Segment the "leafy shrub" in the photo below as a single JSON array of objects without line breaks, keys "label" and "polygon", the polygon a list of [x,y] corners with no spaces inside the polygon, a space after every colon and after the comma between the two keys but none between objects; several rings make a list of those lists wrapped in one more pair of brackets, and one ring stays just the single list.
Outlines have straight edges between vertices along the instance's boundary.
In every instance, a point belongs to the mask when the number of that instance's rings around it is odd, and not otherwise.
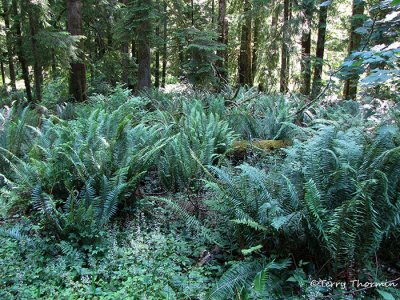
[{"label": "leafy shrub", "polygon": [[42,99],[41,104],[49,109],[54,109],[58,103],[59,104],[60,104],[69,100],[68,91],[68,82],[67,82],[61,78],[58,78],[47,82],[46,83],[43,87]]},{"label": "leafy shrub", "polygon": [[[286,162],[287,166],[292,166],[298,171],[297,175],[305,178],[304,200],[305,216],[310,233],[317,241],[310,247],[315,250],[319,245],[323,245],[321,251],[331,258],[335,267],[343,268],[353,264],[358,265],[365,265],[371,255],[378,250],[383,239],[394,231],[400,220],[399,175],[400,162],[399,157],[399,147],[394,143],[399,134],[398,128],[391,126],[383,126],[372,136],[363,133],[361,129],[353,128],[343,131],[331,126],[325,127],[320,129],[315,137],[303,144],[303,147],[297,149],[298,153],[294,156],[290,155]],[[294,162],[300,158],[300,165]]]},{"label": "leafy shrub", "polygon": [[274,95],[268,96],[256,93],[250,90],[239,94],[232,101],[232,107],[228,113],[227,118],[233,129],[245,139],[287,139],[292,138],[302,132],[294,123],[296,119],[296,110],[302,105],[301,101],[294,97],[290,98],[280,95]]},{"label": "leafy shrub", "polygon": [[296,210],[299,200],[294,190],[290,199],[282,199],[275,196],[274,184],[263,171],[245,164],[236,168],[242,172],[239,174],[231,174],[225,170],[213,167],[212,170],[216,177],[214,181],[209,181],[208,185],[212,192],[211,199],[206,202],[211,209],[219,214],[220,218],[220,222],[225,221],[223,228],[224,232],[224,237],[229,241],[235,241],[235,248],[243,249],[250,247],[269,244],[276,244],[279,240],[279,234],[284,228],[288,230],[296,224],[299,220]]},{"label": "leafy shrub", "polygon": [[393,126],[383,126],[374,133],[366,133],[360,128],[352,128],[344,131],[332,126],[321,126],[313,138],[302,143],[296,142],[293,147],[287,150],[287,157],[267,173],[245,164],[238,167],[241,173],[215,168],[211,168],[216,178],[207,184],[213,193],[206,202],[211,210],[217,212],[220,229],[233,248],[247,252],[245,248],[256,249],[268,249],[269,253],[289,254],[294,248],[299,257],[307,259],[309,254],[300,249],[304,247],[319,258],[319,262],[329,269],[340,270],[367,266],[371,256],[379,249],[383,240],[398,232],[398,225],[400,220],[399,175],[400,163],[398,142],[399,130]]},{"label": "leafy shrub", "polygon": [[187,190],[194,186],[202,176],[203,172],[201,164],[206,165],[210,165],[216,163],[219,157],[223,156],[233,143],[234,136],[227,123],[221,120],[219,116],[205,111],[200,101],[196,101],[191,104],[184,105],[184,110],[185,116],[182,117],[177,125],[180,129],[165,148],[159,162],[158,167],[160,178],[164,186],[171,190]]},{"label": "leafy shrub", "polygon": [[[96,193],[89,180],[84,187],[79,193],[71,193],[66,201],[58,200],[54,200],[52,196],[47,194],[42,191],[40,186],[35,187],[32,193],[33,207],[39,211],[44,229],[48,232],[52,233],[59,239],[66,240],[76,249],[86,250],[89,248],[98,246],[104,237],[105,225],[108,225],[111,218],[116,212],[121,200],[126,198],[130,194],[126,192],[131,186],[126,181],[126,174],[122,174],[110,180],[104,176],[101,183],[100,190]],[[56,208],[62,202],[62,207]]]},{"label": "leafy shrub", "polygon": [[[4,153],[5,150],[16,156],[20,157],[27,153],[32,146],[32,141],[33,133],[29,126],[33,126],[37,124],[37,117],[35,112],[31,111],[29,107],[24,107],[21,105],[13,105],[11,108],[6,106],[0,110],[0,147]],[[3,160],[2,162],[0,155],[0,172],[4,171],[6,166]]]}]

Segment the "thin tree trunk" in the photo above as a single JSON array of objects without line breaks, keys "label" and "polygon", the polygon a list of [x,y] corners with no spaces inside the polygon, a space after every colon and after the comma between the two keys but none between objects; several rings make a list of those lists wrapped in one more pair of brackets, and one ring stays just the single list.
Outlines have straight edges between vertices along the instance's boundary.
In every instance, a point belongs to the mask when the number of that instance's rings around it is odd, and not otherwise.
[{"label": "thin tree trunk", "polygon": [[[157,44],[155,56],[155,73],[154,71],[155,81],[154,86],[157,88],[161,87],[160,86],[160,46],[158,41],[160,40],[160,26],[158,21],[156,29]],[[157,0],[157,8],[159,13],[161,13],[160,8],[160,0]]]},{"label": "thin tree trunk", "polygon": [[23,51],[22,38],[21,26],[22,6],[21,9],[21,13],[18,12],[18,2],[17,0],[13,0],[12,3],[13,11],[15,19],[15,24],[14,22],[16,37],[16,46],[18,59],[20,63],[24,82],[27,99],[30,102],[34,101],[33,100],[30,83],[28,64]]},{"label": "thin tree trunk", "polygon": [[52,49],[52,55],[51,53],[52,59],[51,68],[52,72],[51,72],[52,74],[52,78],[55,79],[57,78],[58,74],[57,70],[56,57],[54,49]]},{"label": "thin tree trunk", "polygon": [[122,45],[122,81],[128,88],[130,87],[129,74],[129,46],[128,42],[124,42]]},{"label": "thin tree trunk", "polygon": [[262,91],[272,92],[272,91],[276,86],[276,82],[278,82],[276,75],[277,70],[279,70],[278,64],[279,62],[279,52],[280,46],[278,28],[278,21],[280,9],[280,5],[277,5],[277,0],[270,1],[271,13],[271,21],[268,27],[268,32],[265,38],[266,45],[264,47],[266,48],[265,51],[268,55],[262,68],[259,78],[259,90]]},{"label": "thin tree trunk", "polygon": [[[159,46],[157,46],[156,55],[156,68],[154,74],[154,86],[157,88],[161,87],[160,86],[160,51]],[[156,34],[159,38],[160,34],[160,29],[158,26],[156,30]]]},{"label": "thin tree trunk", "polygon": [[167,4],[165,0],[164,1],[164,8],[163,13],[164,11],[163,18],[163,52],[162,71],[162,79],[161,86],[165,89],[166,79],[167,57]]},{"label": "thin tree trunk", "polygon": [[241,42],[239,58],[239,85],[252,85],[252,69],[251,71],[252,63],[252,48],[251,48],[252,22],[250,12],[251,8],[251,4],[249,0],[245,0],[244,5],[244,22],[241,29]]},{"label": "thin tree trunk", "polygon": [[10,22],[9,15],[10,11],[8,5],[8,1],[6,0],[2,0],[4,25],[6,36],[6,42],[7,54],[9,69],[10,85],[13,91],[16,91],[16,80],[14,63],[13,58],[12,36],[10,29]]},{"label": "thin tree trunk", "polygon": [[4,65],[3,61],[0,61],[1,72],[2,80],[2,84],[4,88],[6,84],[5,79],[5,72]]},{"label": "thin tree trunk", "polygon": [[212,7],[211,9],[212,13],[211,22],[213,26],[215,22],[215,0],[212,0]]},{"label": "thin tree trunk", "polygon": [[[314,67],[314,73],[312,89],[312,95],[317,96],[320,92],[323,67],[324,58],[325,44],[326,36],[327,20],[328,10],[328,6],[320,6],[319,9],[318,35],[317,39],[316,54],[316,61]],[[320,0],[320,5],[326,1],[324,0]]]},{"label": "thin tree trunk", "polygon": [[40,102],[41,100],[41,95],[42,73],[42,69],[40,64],[36,38],[37,26],[37,19],[34,5],[31,4],[28,10],[29,25],[31,37],[31,42],[33,58],[34,84],[34,89],[35,93],[34,96],[36,102]]},{"label": "thin tree trunk", "polygon": [[[359,0],[353,0],[352,11],[351,26],[351,30],[349,39],[348,50],[348,55],[350,55],[353,51],[357,50],[360,46],[362,36],[354,31],[358,28],[362,26],[363,22],[361,17],[364,13],[364,2]],[[345,81],[343,95],[343,99],[355,99],[357,94],[357,87],[359,78],[359,74],[355,74],[349,78]]]},{"label": "thin tree trunk", "polygon": [[[125,40],[122,44],[121,51],[122,49],[122,82],[127,86],[125,87],[131,88],[130,84],[129,75],[129,45],[128,40]],[[122,2],[125,6],[128,4],[128,0],[123,0]]]},{"label": "thin tree trunk", "polygon": [[132,59],[133,57],[136,64],[137,61],[137,56],[136,41],[134,40],[132,40],[131,45],[131,53]]},{"label": "thin tree trunk", "polygon": [[138,78],[137,89],[138,91],[151,88],[151,61],[150,44],[151,32],[150,11],[152,3],[151,0],[144,0],[139,3],[144,8],[140,16],[141,22],[137,29],[138,37]]},{"label": "thin tree trunk", "polygon": [[181,76],[183,75],[183,66],[185,63],[185,58],[184,51],[182,43],[179,38],[176,38],[176,44],[178,52],[178,56],[179,66],[178,75]]},{"label": "thin tree trunk", "polygon": [[301,47],[302,48],[301,55],[301,93],[304,95],[310,95],[311,79],[311,61],[310,57],[311,51],[311,33],[312,11],[313,9],[310,4],[308,0],[302,0],[302,22],[303,30],[302,28]]},{"label": "thin tree trunk", "polygon": [[194,2],[195,1],[191,0],[191,25],[193,26],[195,25],[194,16]]},{"label": "thin tree trunk", "polygon": [[282,38],[281,55],[281,60],[280,81],[280,92],[285,93],[288,91],[288,58],[289,56],[287,44],[288,32],[289,10],[289,4],[290,0],[284,0],[284,5],[283,26],[283,34]]},{"label": "thin tree trunk", "polygon": [[257,70],[258,64],[257,66],[258,53],[258,49],[259,45],[258,45],[260,20],[257,18],[255,18],[254,21],[254,27],[253,42],[252,61],[252,82],[254,82],[256,76]]},{"label": "thin tree trunk", "polygon": [[[85,64],[79,61],[71,63],[70,79],[69,86],[70,95],[72,95],[75,100],[81,102],[86,100],[86,69]],[[73,36],[77,36],[82,35],[82,31],[81,27],[82,21],[82,17],[81,13],[82,5],[81,0],[67,0],[67,10],[68,28],[68,32]],[[79,46],[82,48],[82,41]]]},{"label": "thin tree trunk", "polygon": [[228,22],[226,18],[226,0],[219,0],[218,24],[218,31],[219,33],[218,42],[224,45],[225,48],[217,51],[217,55],[221,58],[217,62],[217,66],[219,75],[226,83],[228,75],[227,72],[228,55],[227,51],[228,41]]}]

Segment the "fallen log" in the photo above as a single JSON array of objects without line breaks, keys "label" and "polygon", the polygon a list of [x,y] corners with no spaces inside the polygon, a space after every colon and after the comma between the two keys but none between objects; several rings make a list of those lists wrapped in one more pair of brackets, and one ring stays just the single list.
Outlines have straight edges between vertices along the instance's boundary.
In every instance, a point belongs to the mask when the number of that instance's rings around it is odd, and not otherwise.
[{"label": "fallen log", "polygon": [[287,147],[292,145],[292,141],[288,140],[260,140],[252,141],[240,140],[234,142],[232,150],[231,149],[230,154],[236,157],[244,157],[247,153],[257,151],[257,150],[262,151],[272,151]]}]

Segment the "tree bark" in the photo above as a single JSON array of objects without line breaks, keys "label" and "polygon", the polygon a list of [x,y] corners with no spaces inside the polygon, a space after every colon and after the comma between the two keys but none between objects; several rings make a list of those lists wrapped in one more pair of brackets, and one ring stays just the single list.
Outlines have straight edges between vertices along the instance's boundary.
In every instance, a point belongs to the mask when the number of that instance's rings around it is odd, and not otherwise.
[{"label": "tree bark", "polygon": [[217,51],[217,55],[221,58],[217,62],[218,73],[221,79],[227,82],[228,75],[227,71],[228,55],[227,49],[228,43],[228,22],[226,18],[226,0],[219,0],[218,24],[218,31],[219,33],[218,42],[224,45],[225,48]]},{"label": "tree bark", "polygon": [[23,51],[22,44],[21,22],[22,12],[22,7],[21,9],[21,13],[18,12],[18,4],[17,0],[12,0],[12,6],[14,17],[14,24],[16,39],[16,50],[19,62],[21,65],[22,77],[24,80],[26,96],[29,102],[33,101],[30,81],[29,77],[29,73],[28,64],[25,58],[25,55]]},{"label": "tree bark", "polygon": [[310,58],[311,50],[311,30],[312,14],[313,8],[308,0],[303,0],[302,5],[302,12],[301,10],[302,18],[302,26],[301,49],[302,47],[301,56],[301,93],[304,95],[309,95],[311,86],[311,62]]},{"label": "tree bark", "polygon": [[42,80],[43,82],[42,75],[42,69],[39,56],[36,37],[37,29],[38,24],[37,23],[38,17],[36,13],[36,7],[31,3],[29,8],[28,6],[28,12],[29,26],[31,37],[30,35],[32,50],[33,60],[34,82],[34,98],[36,102],[40,102],[42,98],[41,88]]},{"label": "tree bark", "polygon": [[[357,50],[360,46],[362,36],[354,31],[364,23],[361,17],[364,13],[364,1],[357,0],[353,0],[352,11],[351,26],[351,30],[349,38],[348,49],[348,55],[350,55],[353,51]],[[357,87],[359,78],[359,74],[355,74],[349,78],[345,81],[343,95],[343,99],[355,99],[357,94]]]},{"label": "tree bark", "polygon": [[191,0],[191,25],[193,26],[195,25],[194,16],[194,2],[195,1]]},{"label": "tree bark", "polygon": [[211,17],[211,24],[214,25],[215,21],[215,0],[212,0],[212,5],[211,12],[212,10]]},{"label": "tree bark", "polygon": [[9,69],[10,85],[13,91],[16,91],[16,80],[14,63],[13,58],[12,36],[10,29],[10,22],[9,15],[10,11],[7,0],[2,0],[4,25],[6,36],[6,42],[7,54]]},{"label": "tree bark", "polygon": [[143,0],[139,2],[143,9],[140,15],[141,22],[137,29],[138,43],[137,42],[138,50],[138,78],[137,89],[138,91],[151,88],[151,58],[150,47],[151,29],[150,12],[152,1],[150,0]]},{"label": "tree bark", "polygon": [[[131,88],[131,86],[129,78],[130,78],[129,73],[129,44],[128,40],[125,40],[122,44],[121,51],[122,49],[122,81],[125,85],[126,87]],[[125,6],[128,5],[128,0],[123,0],[122,2]]]},{"label": "tree bark", "polygon": [[162,71],[162,79],[161,86],[165,89],[166,79],[167,57],[167,38],[168,40],[167,31],[167,5],[166,0],[164,0],[164,4],[163,2],[164,7],[163,12],[164,12],[163,17],[163,52]]},{"label": "tree bark", "polygon": [[259,21],[256,17],[254,20],[254,28],[253,41],[252,60],[252,82],[254,82],[256,76],[257,70],[258,65],[257,65],[259,41],[258,43],[259,36],[259,32],[260,20]]},{"label": "tree bark", "polygon": [[1,74],[2,78],[2,84],[4,88],[6,84],[5,79],[5,72],[4,65],[3,61],[0,61]]},{"label": "tree bark", "polygon": [[239,85],[252,85],[252,49],[251,44],[252,28],[252,21],[250,13],[251,8],[251,4],[249,0],[244,0],[244,21],[241,30],[241,42],[239,58]]},{"label": "tree bark", "polygon": [[[156,29],[157,44],[155,56],[155,73],[154,71],[155,81],[154,86],[157,88],[161,87],[160,86],[160,47],[159,43],[160,37],[160,26],[158,21]],[[161,13],[160,9],[160,5],[159,1],[161,0],[157,0],[157,8],[159,12],[160,13]]]},{"label": "tree bark", "polygon": [[14,25],[15,29],[16,37],[16,46],[18,59],[20,63],[24,82],[27,99],[31,103],[33,100],[30,82],[28,64],[23,51],[22,38],[21,26],[22,6],[21,9],[21,13],[18,12],[18,0],[13,0],[12,3],[13,12],[15,19]]},{"label": "tree bark", "polygon": [[[318,35],[317,39],[316,54],[316,59],[314,67],[314,73],[312,89],[312,95],[317,96],[320,92],[323,67],[324,57],[325,46],[326,34],[327,22],[328,10],[328,6],[320,6],[319,9]],[[320,0],[320,5],[326,1],[324,0]]]},{"label": "tree bark", "polygon": [[262,91],[272,92],[276,88],[277,76],[276,78],[280,57],[279,53],[280,43],[280,35],[278,26],[278,22],[280,11],[279,3],[277,6],[276,0],[271,1],[272,12],[271,13],[271,24],[269,27],[267,39],[268,45],[267,54],[268,52],[269,56],[265,63],[266,72],[263,75],[263,77],[259,87]]},{"label": "tree bark", "polygon": [[287,44],[288,33],[289,25],[288,27],[289,17],[289,4],[290,0],[284,0],[284,5],[283,26],[283,33],[282,37],[281,54],[281,60],[280,81],[280,92],[285,93],[288,91],[288,60],[289,56]]},{"label": "tree bark", "polygon": [[[85,64],[80,61],[76,61],[71,63],[70,77],[69,84],[69,91],[74,100],[80,102],[85,101],[87,97],[86,92],[86,69]],[[82,5],[81,0],[67,0],[67,16],[68,24],[67,29],[69,33],[73,36],[78,36],[82,35],[82,30],[81,26],[82,22],[82,12],[81,14]],[[82,41],[79,46],[82,48]]]}]

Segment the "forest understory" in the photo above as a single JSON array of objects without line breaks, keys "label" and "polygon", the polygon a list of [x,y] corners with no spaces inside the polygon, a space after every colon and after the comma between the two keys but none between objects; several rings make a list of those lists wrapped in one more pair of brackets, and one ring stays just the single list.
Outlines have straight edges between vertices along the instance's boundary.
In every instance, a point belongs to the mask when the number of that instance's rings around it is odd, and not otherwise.
[{"label": "forest understory", "polygon": [[239,0],[150,0],[54,1],[2,0],[0,6],[0,56],[2,83],[0,87],[0,299],[236,299],[400,299],[400,38],[400,0],[391,1]]}]

